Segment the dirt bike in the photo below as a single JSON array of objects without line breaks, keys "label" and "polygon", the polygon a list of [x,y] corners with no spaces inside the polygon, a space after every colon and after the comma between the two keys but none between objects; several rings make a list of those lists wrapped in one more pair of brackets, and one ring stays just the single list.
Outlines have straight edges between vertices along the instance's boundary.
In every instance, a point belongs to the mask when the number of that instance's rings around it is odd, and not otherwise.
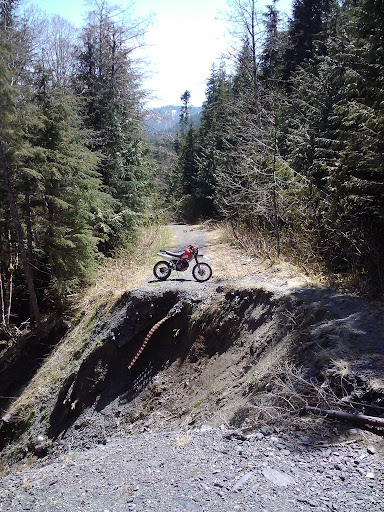
[{"label": "dirt bike", "polygon": [[206,258],[198,253],[200,249],[196,246],[191,245],[181,253],[177,253],[161,250],[156,254],[165,259],[155,264],[153,271],[156,278],[160,280],[165,280],[170,276],[172,269],[182,273],[189,268],[190,263],[194,258],[195,264],[192,269],[192,274],[195,279],[200,282],[208,281],[212,274],[212,269],[208,263],[198,261],[202,258]]}]

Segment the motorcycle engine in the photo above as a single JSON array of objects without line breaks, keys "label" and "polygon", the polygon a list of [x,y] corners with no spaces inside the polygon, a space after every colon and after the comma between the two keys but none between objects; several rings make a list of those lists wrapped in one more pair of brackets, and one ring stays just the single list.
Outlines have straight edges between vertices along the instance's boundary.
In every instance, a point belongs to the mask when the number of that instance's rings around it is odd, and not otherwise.
[{"label": "motorcycle engine", "polygon": [[181,260],[181,259],[177,261],[175,266],[177,271],[186,271],[188,268],[188,262],[185,260]]}]

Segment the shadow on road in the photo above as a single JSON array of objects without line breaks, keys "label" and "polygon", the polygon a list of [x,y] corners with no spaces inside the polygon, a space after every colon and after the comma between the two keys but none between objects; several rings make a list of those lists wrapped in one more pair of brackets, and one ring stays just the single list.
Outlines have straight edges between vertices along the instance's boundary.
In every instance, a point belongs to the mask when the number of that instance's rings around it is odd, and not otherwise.
[{"label": "shadow on road", "polygon": [[195,282],[197,281],[193,279],[177,278],[172,278],[163,281],[155,279],[151,280],[148,281],[148,284],[154,283],[169,282]]}]

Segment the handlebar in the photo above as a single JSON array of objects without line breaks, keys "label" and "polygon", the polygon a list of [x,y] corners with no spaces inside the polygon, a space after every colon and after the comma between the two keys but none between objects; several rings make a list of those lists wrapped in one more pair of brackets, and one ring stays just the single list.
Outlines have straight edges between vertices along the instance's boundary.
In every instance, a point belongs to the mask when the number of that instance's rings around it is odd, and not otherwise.
[{"label": "handlebar", "polygon": [[189,245],[189,249],[191,250],[194,255],[197,255],[199,250],[199,247],[193,245]]}]

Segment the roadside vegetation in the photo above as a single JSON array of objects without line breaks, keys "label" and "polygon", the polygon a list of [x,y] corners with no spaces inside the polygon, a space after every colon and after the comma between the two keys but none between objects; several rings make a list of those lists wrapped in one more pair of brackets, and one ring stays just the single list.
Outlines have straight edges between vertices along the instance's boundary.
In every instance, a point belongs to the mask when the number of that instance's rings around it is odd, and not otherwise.
[{"label": "roadside vegetation", "polygon": [[142,101],[139,64],[134,50],[142,46],[148,21],[134,19],[129,12],[112,7],[105,0],[91,2],[84,26],[79,31],[59,15],[49,18],[32,8],[25,9],[22,1],[4,0],[0,6],[0,168],[0,327],[6,337],[13,337],[15,327],[36,327],[42,334],[47,316],[63,314],[68,306],[68,298],[92,280],[95,268],[122,249],[135,247],[140,228],[149,222],[153,195],[152,179],[147,151],[142,132]]}]

